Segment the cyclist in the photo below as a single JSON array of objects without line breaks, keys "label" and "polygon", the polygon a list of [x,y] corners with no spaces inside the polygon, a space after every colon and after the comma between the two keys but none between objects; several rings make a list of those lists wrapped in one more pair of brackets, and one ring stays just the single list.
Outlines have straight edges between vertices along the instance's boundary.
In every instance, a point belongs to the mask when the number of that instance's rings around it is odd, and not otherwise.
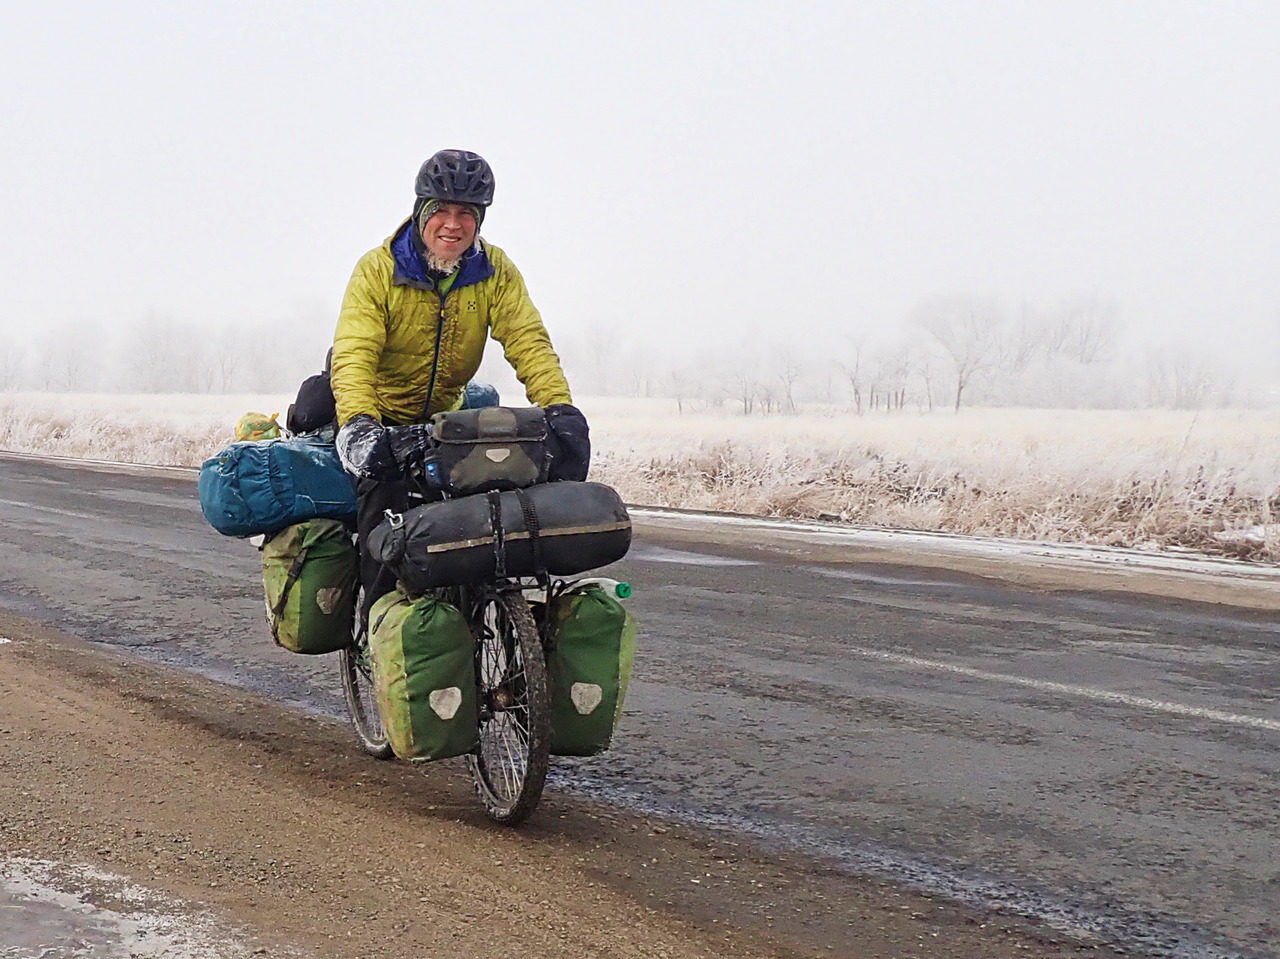
[{"label": "cyclist", "polygon": [[362,544],[360,576],[366,592],[361,614],[365,619],[374,599],[390,590],[394,581],[365,550],[367,535],[382,519],[385,510],[406,510],[407,493],[393,435],[385,428],[424,422],[433,413],[458,408],[465,385],[479,367],[487,335],[498,341],[532,403],[546,408],[549,427],[559,441],[562,477],[585,480],[590,450],[586,420],[575,406],[558,357],[518,270],[499,248],[480,238],[479,229],[493,197],[494,179],[490,165],[475,152],[442,149],[423,163],[416,178],[413,213],[382,245],[365,254],[356,265],[345,293],[333,345],[331,379],[338,421],[337,448],[344,467],[358,478],[358,532]]}]

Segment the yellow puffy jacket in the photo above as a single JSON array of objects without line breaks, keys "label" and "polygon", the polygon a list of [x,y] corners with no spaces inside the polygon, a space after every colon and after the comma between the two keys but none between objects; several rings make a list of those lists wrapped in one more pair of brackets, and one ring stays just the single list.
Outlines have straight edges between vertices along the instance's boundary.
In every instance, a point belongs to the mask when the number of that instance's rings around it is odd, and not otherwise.
[{"label": "yellow puffy jacket", "polygon": [[488,335],[498,341],[532,403],[541,406],[572,402],[568,385],[545,328],[516,267],[499,248],[482,241],[465,260],[442,296],[412,245],[408,221],[381,246],[364,255],[356,265],[345,294],[336,330],[330,377],[340,426],[360,413],[401,424],[423,421],[429,414],[457,407],[465,384],[477,371]]}]

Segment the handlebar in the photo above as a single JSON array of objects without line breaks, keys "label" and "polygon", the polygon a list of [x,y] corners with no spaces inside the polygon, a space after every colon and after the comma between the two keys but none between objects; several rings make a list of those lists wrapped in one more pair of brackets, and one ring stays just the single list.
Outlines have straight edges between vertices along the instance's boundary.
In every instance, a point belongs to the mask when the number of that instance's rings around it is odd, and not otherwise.
[{"label": "handlebar", "polygon": [[413,424],[409,425],[385,427],[388,445],[401,474],[406,478],[424,481],[427,487],[434,489],[438,486],[434,481],[433,471],[426,467],[427,455],[432,445],[432,430],[430,424]]}]

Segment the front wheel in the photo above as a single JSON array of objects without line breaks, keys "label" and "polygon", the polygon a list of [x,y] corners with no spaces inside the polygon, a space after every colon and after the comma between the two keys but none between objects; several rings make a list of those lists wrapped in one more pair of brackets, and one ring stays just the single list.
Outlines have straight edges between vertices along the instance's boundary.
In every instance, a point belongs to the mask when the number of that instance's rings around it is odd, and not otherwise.
[{"label": "front wheel", "polygon": [[365,752],[379,759],[391,759],[393,754],[380,718],[374,693],[374,682],[366,629],[361,622],[360,610],[364,592],[362,587],[358,591],[354,626],[351,644],[340,651],[339,667],[341,683],[349,716],[358,741]]},{"label": "front wheel", "polygon": [[550,702],[546,664],[538,631],[525,598],[517,589],[486,592],[477,601],[469,620],[476,639],[476,665],[480,707],[479,740],[476,750],[466,758],[479,797],[491,820],[512,826],[526,820],[539,802],[547,773],[550,735]]}]

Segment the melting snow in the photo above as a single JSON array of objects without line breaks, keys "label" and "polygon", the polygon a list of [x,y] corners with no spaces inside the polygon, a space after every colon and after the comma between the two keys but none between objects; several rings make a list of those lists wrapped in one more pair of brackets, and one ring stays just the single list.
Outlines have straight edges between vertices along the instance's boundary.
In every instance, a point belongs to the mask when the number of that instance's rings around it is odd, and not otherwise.
[{"label": "melting snow", "polygon": [[249,954],[246,944],[197,907],[130,884],[127,880],[87,867],[66,865],[39,860],[19,858],[0,860],[0,913],[3,917],[4,941],[0,948],[0,959],[82,959],[229,959]]}]

